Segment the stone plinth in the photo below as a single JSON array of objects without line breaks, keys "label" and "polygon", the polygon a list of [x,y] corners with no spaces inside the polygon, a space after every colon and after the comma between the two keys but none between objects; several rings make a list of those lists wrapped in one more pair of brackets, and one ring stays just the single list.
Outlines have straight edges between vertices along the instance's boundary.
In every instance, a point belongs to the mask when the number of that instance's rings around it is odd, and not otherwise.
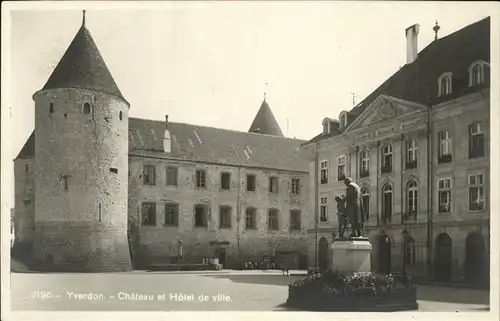
[{"label": "stone plinth", "polygon": [[352,238],[348,239],[336,239],[331,246],[333,253],[332,271],[345,275],[352,275],[358,272],[371,272],[371,263],[370,259],[372,248],[371,244],[367,238]]}]

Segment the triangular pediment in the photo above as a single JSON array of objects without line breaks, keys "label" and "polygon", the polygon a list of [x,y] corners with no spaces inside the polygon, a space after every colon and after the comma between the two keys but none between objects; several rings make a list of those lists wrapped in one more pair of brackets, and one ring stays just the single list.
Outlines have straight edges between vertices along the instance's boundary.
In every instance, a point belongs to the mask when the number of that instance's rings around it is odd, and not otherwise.
[{"label": "triangular pediment", "polygon": [[352,130],[369,126],[387,121],[401,116],[418,112],[425,111],[427,107],[425,105],[385,95],[381,95],[371,103],[361,114],[346,130]]}]

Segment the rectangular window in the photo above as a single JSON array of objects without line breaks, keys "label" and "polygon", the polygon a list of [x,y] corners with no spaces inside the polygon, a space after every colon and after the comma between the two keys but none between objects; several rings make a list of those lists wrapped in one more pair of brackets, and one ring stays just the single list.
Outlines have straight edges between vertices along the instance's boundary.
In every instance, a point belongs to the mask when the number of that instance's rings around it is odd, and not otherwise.
[{"label": "rectangular window", "polygon": [[484,157],[485,155],[485,135],[482,123],[475,123],[470,126],[469,139],[469,159]]},{"label": "rectangular window", "polygon": [[208,208],[204,205],[196,205],[195,208],[195,227],[207,227],[208,225]]},{"label": "rectangular window", "polygon": [[231,174],[226,172],[222,173],[221,174],[221,189],[225,190],[229,190],[230,188]]},{"label": "rectangular window", "polygon": [[231,207],[227,206],[220,206],[220,228],[231,228]]},{"label": "rectangular window", "polygon": [[320,202],[320,221],[322,222],[326,222],[328,219],[328,212],[327,197],[321,197]]},{"label": "rectangular window", "polygon": [[477,211],[484,210],[484,178],[483,174],[469,174],[469,211]]},{"label": "rectangular window", "polygon": [[440,164],[444,163],[448,163],[452,161],[452,153],[451,136],[450,132],[446,131],[443,131],[438,134],[439,145],[438,149],[438,163]]},{"label": "rectangular window", "polygon": [[384,173],[388,173],[392,172],[392,156],[393,158],[392,151],[392,147],[391,145],[387,145],[382,148],[382,165],[381,172]]},{"label": "rectangular window", "polygon": [[268,226],[269,230],[279,230],[279,220],[278,215],[279,213],[277,209],[269,209],[268,216]]},{"label": "rectangular window", "polygon": [[176,167],[167,167],[166,170],[166,185],[169,186],[177,186],[178,184],[178,168]]},{"label": "rectangular window", "polygon": [[247,177],[247,191],[255,191],[256,189],[256,176],[251,174],[248,174]]},{"label": "rectangular window", "polygon": [[142,225],[145,226],[156,226],[156,203],[144,202],[146,203],[142,203]]},{"label": "rectangular window", "polygon": [[206,172],[203,170],[197,170],[196,173],[196,187],[199,188],[206,188]]},{"label": "rectangular window", "polygon": [[445,178],[443,179],[439,179],[438,182],[438,213],[450,213],[452,209],[451,208],[451,198],[452,194],[451,179],[449,178]]},{"label": "rectangular window", "polygon": [[256,215],[257,213],[255,208],[247,208],[246,211],[245,224],[246,229],[255,229],[256,227]]},{"label": "rectangular window", "polygon": [[29,172],[29,166],[30,168],[29,164],[25,164],[25,172]]},{"label": "rectangular window", "polygon": [[361,160],[360,165],[360,177],[368,177],[369,175],[369,166],[370,160],[369,151],[367,150],[365,150],[361,152],[360,156]]},{"label": "rectangular window", "polygon": [[299,210],[291,210],[290,213],[290,226],[291,230],[300,230],[301,228],[301,211]]},{"label": "rectangular window", "polygon": [[328,161],[322,161],[320,165],[320,180],[321,184],[328,184]]},{"label": "rectangular window", "polygon": [[164,225],[167,226],[178,226],[179,209],[178,204],[165,204],[165,218]]},{"label": "rectangular window", "polygon": [[346,175],[346,156],[342,155],[344,156],[339,156],[337,159],[337,179],[338,181],[342,181],[345,179]]},{"label": "rectangular window", "polygon": [[273,193],[277,193],[278,191],[278,178],[276,177],[270,177],[269,180],[269,192]]},{"label": "rectangular window", "polygon": [[156,167],[153,165],[144,165],[143,170],[144,185],[149,185],[151,186],[156,184]]},{"label": "rectangular window", "polygon": [[300,179],[298,178],[292,178],[291,185],[292,183],[292,194],[296,195],[300,194]]},{"label": "rectangular window", "polygon": [[406,169],[413,169],[417,167],[417,158],[418,152],[417,141],[414,139],[412,139],[407,141],[406,146]]}]

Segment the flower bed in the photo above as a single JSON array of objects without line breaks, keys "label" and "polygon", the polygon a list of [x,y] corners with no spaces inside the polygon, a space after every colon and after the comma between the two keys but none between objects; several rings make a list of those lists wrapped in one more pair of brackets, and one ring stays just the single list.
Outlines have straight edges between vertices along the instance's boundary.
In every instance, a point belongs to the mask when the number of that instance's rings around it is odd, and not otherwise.
[{"label": "flower bed", "polygon": [[384,311],[407,310],[414,310],[418,308],[416,297],[416,289],[409,279],[398,279],[390,275],[379,275],[371,273],[360,273],[353,276],[347,277],[334,273],[328,272],[323,274],[319,273],[308,276],[303,279],[295,281],[289,285],[289,296],[287,302],[288,307],[304,310],[319,311]]}]

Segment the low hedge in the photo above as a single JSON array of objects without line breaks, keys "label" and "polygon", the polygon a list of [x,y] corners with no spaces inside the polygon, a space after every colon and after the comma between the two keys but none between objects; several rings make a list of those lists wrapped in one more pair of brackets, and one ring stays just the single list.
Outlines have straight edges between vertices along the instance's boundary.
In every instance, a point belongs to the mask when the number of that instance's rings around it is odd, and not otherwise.
[{"label": "low hedge", "polygon": [[377,311],[414,310],[418,308],[416,296],[416,288],[409,279],[403,278],[396,278],[391,275],[382,275],[371,273],[359,273],[354,276],[343,276],[336,273],[327,272],[313,274],[289,284],[289,294],[287,302],[287,306],[298,309],[316,311]]}]

